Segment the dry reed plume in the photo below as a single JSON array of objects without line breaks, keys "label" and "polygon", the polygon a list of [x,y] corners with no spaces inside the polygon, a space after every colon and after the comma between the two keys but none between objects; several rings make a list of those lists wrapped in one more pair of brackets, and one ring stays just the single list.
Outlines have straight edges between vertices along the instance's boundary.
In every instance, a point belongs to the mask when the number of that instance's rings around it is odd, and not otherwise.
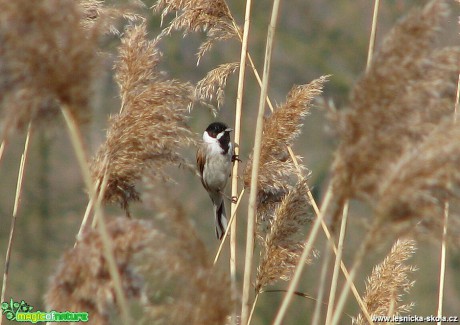
[{"label": "dry reed plume", "polygon": [[90,30],[96,27],[106,33],[120,34],[116,24],[120,19],[124,19],[130,22],[144,21],[144,17],[134,11],[140,7],[145,7],[145,4],[140,1],[129,1],[128,4],[121,6],[107,6],[104,1],[94,0],[79,0],[79,4],[83,11],[84,16],[82,20],[82,24],[83,28]]},{"label": "dry reed plume", "polygon": [[[287,97],[286,103],[278,107],[264,122],[258,184],[258,215],[265,219],[269,219],[273,211],[275,204],[280,202],[283,198],[293,187],[292,185],[294,176],[299,174],[297,168],[288,151],[288,146],[292,146],[296,138],[300,135],[303,119],[308,114],[312,101],[316,96],[320,95],[323,85],[328,80],[326,75],[315,80],[308,84],[294,87],[289,93]],[[247,188],[250,184],[252,162],[252,158],[247,163],[244,173],[244,183]],[[306,167],[299,164],[300,172],[305,173]],[[300,161],[302,157],[296,156],[297,160]]]},{"label": "dry reed plume", "polygon": [[239,62],[233,62],[219,65],[218,67],[208,72],[206,76],[201,80],[197,83],[195,93],[198,99],[213,101],[215,96],[218,108],[219,108],[224,104],[225,94],[224,90],[226,86],[228,77],[239,69]]},{"label": "dry reed plume", "polygon": [[97,62],[96,53],[99,31],[96,27],[90,32],[82,28],[81,24],[83,16],[81,9],[75,1],[69,0],[42,0],[32,1],[23,0],[13,1],[1,0],[0,5],[0,42],[7,45],[0,48],[0,91],[3,95],[0,103],[4,108],[5,125],[27,125],[30,120],[48,120],[57,115],[59,106],[56,101],[69,107],[73,116],[79,120],[83,120],[87,117],[89,100],[93,76]]},{"label": "dry reed plume", "polygon": [[275,209],[273,218],[270,222],[270,229],[262,242],[263,249],[261,261],[257,270],[256,285],[256,292],[260,292],[265,286],[270,285],[281,279],[285,281],[289,280],[295,267],[299,263],[299,258],[303,249],[303,231],[307,222],[312,221],[308,214],[310,203],[307,197],[308,185],[306,180],[300,180],[298,184],[285,196],[279,205]]},{"label": "dry reed plume", "polygon": [[341,140],[333,166],[333,183],[335,192],[342,198],[358,197],[374,202],[378,194],[378,186],[388,172],[388,167],[409,148],[416,146],[445,116],[449,116],[452,112],[455,87],[453,80],[457,73],[458,65],[458,49],[434,49],[435,38],[448,12],[446,3],[442,1],[432,1],[422,9],[415,9],[404,19],[394,27],[384,40],[379,50],[375,55],[370,69],[355,85],[351,98],[351,108],[338,113],[335,118],[338,122],[338,128]]},{"label": "dry reed plume", "polygon": [[[105,202],[118,202],[123,208],[127,209],[130,201],[139,199],[139,194],[134,185],[147,171],[158,176],[164,175],[161,169],[165,164],[172,163],[178,164],[183,161],[178,152],[180,148],[194,143],[193,136],[186,124],[187,114],[187,108],[193,101],[193,89],[190,84],[180,82],[176,80],[164,80],[156,69],[160,54],[156,48],[158,39],[151,41],[146,38],[147,34],[145,24],[127,28],[119,50],[119,59],[115,66],[116,74],[116,80],[119,85],[122,103],[122,111],[110,119],[110,125],[107,132],[107,140],[101,146],[91,165],[93,177],[99,185],[106,171],[108,182],[104,198]],[[103,166],[106,158],[109,166]]]},{"label": "dry reed plume", "polygon": [[[147,292],[148,302],[145,308],[145,314],[144,324],[188,324],[192,325],[211,324],[224,324],[232,306],[228,278],[214,268],[203,243],[199,238],[185,211],[178,203],[166,198],[162,189],[163,194],[155,193],[148,197],[153,198],[153,204],[160,212],[155,218],[156,227],[165,235],[165,240],[154,241],[140,256],[140,264],[139,269],[149,284]],[[152,185],[155,190],[155,181]],[[159,192],[157,188],[154,192]]]},{"label": "dry reed plume", "polygon": [[[455,189],[460,185],[460,173],[458,169],[460,162],[460,127],[450,120],[442,123],[426,136],[418,146],[407,149],[401,157],[388,167],[387,177],[382,180],[379,186],[379,200],[376,205],[376,215],[386,220],[407,221],[398,224],[402,228],[398,231],[403,231],[406,226],[413,225],[423,219],[423,225],[441,235],[442,218],[445,200],[458,198],[458,193]],[[455,233],[454,226],[450,235]]]},{"label": "dry reed plume", "polygon": [[[371,316],[387,316],[398,315],[410,312],[414,303],[406,304],[402,304],[402,295],[409,292],[415,282],[410,280],[410,275],[418,269],[411,265],[407,265],[406,261],[414,255],[416,250],[416,242],[412,240],[397,240],[390,252],[381,263],[374,267],[370,276],[367,280],[365,294],[363,300]],[[361,313],[353,320],[353,325],[363,325],[368,323]]]},{"label": "dry reed plume", "polygon": [[[56,272],[52,277],[45,298],[48,310],[69,311],[79,312],[84,311],[89,312],[90,324],[110,324],[110,319],[116,312],[117,305],[114,284],[109,272],[107,262],[103,253],[103,244],[99,232],[91,229],[84,233],[77,247],[73,248],[65,253],[58,264]],[[112,241],[113,252],[119,271],[124,294],[130,299],[140,299],[144,294],[144,284],[142,276],[135,268],[134,259],[135,255],[144,250],[154,241],[163,241],[150,222],[120,218],[114,218],[107,224],[108,232]]]},{"label": "dry reed plume", "polygon": [[228,7],[224,0],[160,0],[152,7],[155,12],[161,12],[162,21],[169,13],[175,13],[175,18],[173,18],[169,25],[164,31],[165,34],[169,34],[174,30],[182,30],[185,34],[192,32],[202,31],[206,32],[206,39],[201,45],[197,54],[198,62],[206,52],[210,50],[213,44],[217,41],[222,40],[226,40],[238,37],[238,31],[236,25]]}]

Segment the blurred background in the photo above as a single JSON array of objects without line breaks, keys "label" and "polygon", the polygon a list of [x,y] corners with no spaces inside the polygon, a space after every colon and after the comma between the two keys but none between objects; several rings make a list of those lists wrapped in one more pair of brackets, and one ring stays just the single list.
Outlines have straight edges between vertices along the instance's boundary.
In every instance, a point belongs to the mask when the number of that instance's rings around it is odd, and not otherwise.
[{"label": "blurred background", "polygon": [[[87,197],[74,153],[63,120],[55,119],[44,127],[36,127],[32,133],[30,154],[27,163],[10,270],[7,299],[24,300],[36,310],[44,310],[43,298],[49,276],[54,272],[58,260],[64,251],[72,247],[87,203]],[[365,68],[374,1],[364,0],[347,1],[335,0],[290,0],[282,2],[273,56],[269,94],[274,103],[283,103],[286,95],[293,85],[307,83],[323,75],[332,74],[324,90],[324,101],[333,101],[338,109],[346,107],[349,94],[354,83]],[[161,68],[171,77],[195,83],[219,64],[240,61],[240,44],[236,41],[219,42],[196,66],[196,52],[204,37],[201,33],[191,34],[184,38],[179,32],[161,40],[160,47],[163,53]],[[312,172],[310,184],[319,203],[327,181],[336,141],[333,128],[326,119],[326,112],[318,102],[305,121],[302,134],[294,147],[294,151],[304,157],[304,163]],[[93,155],[104,140],[109,115],[119,112],[120,102],[112,68],[120,38],[112,34],[103,40],[103,49],[109,54],[103,56],[103,67],[99,70],[92,101],[93,114],[83,130],[89,152]],[[214,231],[211,203],[198,178],[189,171],[172,169],[178,184],[173,193],[183,205],[213,258],[218,246]],[[419,266],[414,278],[416,283],[407,299],[416,303],[411,314],[424,315],[436,314],[440,243],[434,242],[419,242],[419,251],[409,263]],[[0,165],[0,250],[0,269],[3,270],[20,159],[26,134],[18,132],[7,147]],[[252,147],[256,112],[260,91],[251,70],[247,69],[243,109],[241,153],[243,168]],[[254,1],[249,49],[259,71],[262,71],[267,26],[271,12],[271,1]],[[460,252],[449,248],[444,306],[444,315],[458,315],[460,311]],[[378,18],[377,45],[391,26],[414,6],[422,6],[426,1],[414,0],[382,1]],[[343,259],[349,263],[365,229],[364,225],[370,210],[353,201]],[[283,293],[267,293],[260,296],[252,324],[270,324],[282,298]],[[304,324],[310,321],[315,302],[306,298],[295,297],[285,324]],[[225,94],[226,100],[216,119],[233,126],[238,75],[229,76]],[[459,5],[452,0],[452,12],[439,39],[439,44],[458,44],[458,23]],[[215,119],[208,108],[196,106],[191,113],[189,125],[199,139],[207,125]],[[306,269],[300,290],[315,298],[320,272],[319,261]],[[238,221],[238,257],[241,283],[244,257],[246,208],[243,202]],[[365,279],[374,265],[382,260],[390,247],[386,246],[369,257],[355,283],[362,293]],[[149,19],[149,37],[153,38],[161,32],[160,18],[147,8],[140,12]],[[236,20],[243,25],[245,2],[228,0],[228,4]],[[141,202],[133,205],[132,215],[139,218],[152,218],[152,213]],[[218,267],[228,273],[228,252],[224,251]],[[193,163],[196,148],[187,148],[183,155]],[[357,309],[351,297],[346,313],[356,315]],[[117,206],[108,206],[108,215],[123,215]],[[322,250],[324,239],[322,233],[316,249]],[[275,288],[285,288],[286,284],[280,281]],[[155,1],[144,1],[149,8]]]}]

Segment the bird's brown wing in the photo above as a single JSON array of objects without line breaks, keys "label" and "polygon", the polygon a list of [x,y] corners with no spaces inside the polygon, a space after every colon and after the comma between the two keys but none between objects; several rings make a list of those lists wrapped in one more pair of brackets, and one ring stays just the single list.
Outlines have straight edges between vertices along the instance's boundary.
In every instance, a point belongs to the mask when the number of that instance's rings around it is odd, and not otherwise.
[{"label": "bird's brown wing", "polygon": [[203,173],[205,162],[205,156],[202,147],[199,147],[196,154],[196,159],[197,167],[200,173],[200,175],[203,175]]},{"label": "bird's brown wing", "polygon": [[201,181],[204,187],[207,188],[207,185],[204,183],[203,178],[203,173],[206,160],[204,152],[203,147],[199,147],[197,151],[196,158],[197,167],[201,177]]}]

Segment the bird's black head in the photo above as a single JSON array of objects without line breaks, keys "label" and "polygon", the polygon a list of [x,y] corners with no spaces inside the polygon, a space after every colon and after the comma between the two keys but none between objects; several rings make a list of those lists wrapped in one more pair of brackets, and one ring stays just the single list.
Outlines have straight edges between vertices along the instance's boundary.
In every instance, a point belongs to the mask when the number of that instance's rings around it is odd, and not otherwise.
[{"label": "bird's black head", "polygon": [[228,152],[230,140],[230,133],[232,130],[225,124],[221,122],[213,122],[207,127],[206,131],[210,137],[215,138],[217,138],[219,142],[224,154],[227,154]]},{"label": "bird's black head", "polygon": [[227,128],[229,133],[231,131],[226,124],[225,124],[221,122],[213,122],[207,127],[206,131],[210,137],[216,138],[218,134],[219,134],[227,130]]}]

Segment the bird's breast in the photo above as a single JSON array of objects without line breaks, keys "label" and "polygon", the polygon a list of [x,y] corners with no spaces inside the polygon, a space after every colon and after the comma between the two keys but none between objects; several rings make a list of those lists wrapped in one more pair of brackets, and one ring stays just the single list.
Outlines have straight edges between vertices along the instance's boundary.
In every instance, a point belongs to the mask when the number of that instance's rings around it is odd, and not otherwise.
[{"label": "bird's breast", "polygon": [[203,171],[203,180],[208,188],[209,189],[215,191],[223,191],[227,183],[231,170],[231,157],[228,155],[218,154],[216,155],[208,155],[204,170]]}]

